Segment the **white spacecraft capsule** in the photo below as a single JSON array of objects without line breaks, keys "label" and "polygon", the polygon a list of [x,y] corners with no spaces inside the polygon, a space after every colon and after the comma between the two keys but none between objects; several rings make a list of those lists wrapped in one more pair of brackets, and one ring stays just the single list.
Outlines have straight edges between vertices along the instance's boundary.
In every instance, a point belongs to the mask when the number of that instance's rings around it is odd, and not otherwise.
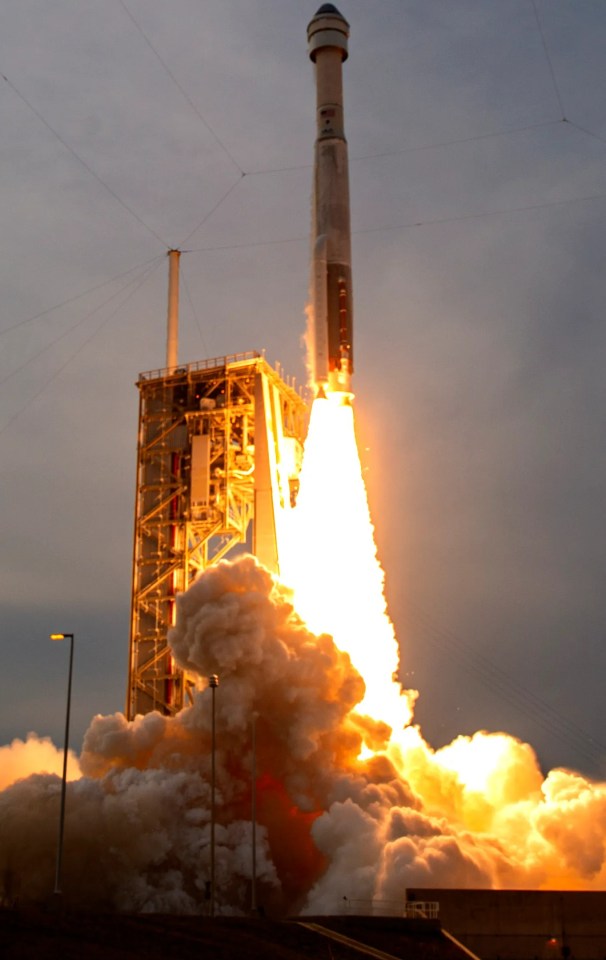
[{"label": "white spacecraft capsule", "polygon": [[315,146],[312,240],[312,289],[313,323],[310,347],[313,380],[319,391],[329,390],[350,392],[350,381],[353,370],[353,300],[352,295],[348,157],[343,118],[342,63],[348,56],[349,24],[333,4],[324,3],[308,25],[309,56],[315,65],[317,100],[317,135]]}]

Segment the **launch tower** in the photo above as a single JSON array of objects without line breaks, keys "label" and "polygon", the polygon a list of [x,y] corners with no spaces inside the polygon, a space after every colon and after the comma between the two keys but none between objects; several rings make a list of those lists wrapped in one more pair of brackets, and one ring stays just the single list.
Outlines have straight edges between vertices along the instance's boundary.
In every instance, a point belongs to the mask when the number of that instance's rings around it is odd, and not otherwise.
[{"label": "launch tower", "polygon": [[174,622],[176,593],[183,592],[203,569],[221,560],[236,544],[245,544],[267,568],[279,573],[279,540],[284,514],[294,502],[302,454],[306,407],[303,400],[258,353],[245,353],[143,373],[138,380],[140,403],[127,717],[156,710],[171,716],[187,704],[192,683],[174,663],[167,642],[167,632]]}]

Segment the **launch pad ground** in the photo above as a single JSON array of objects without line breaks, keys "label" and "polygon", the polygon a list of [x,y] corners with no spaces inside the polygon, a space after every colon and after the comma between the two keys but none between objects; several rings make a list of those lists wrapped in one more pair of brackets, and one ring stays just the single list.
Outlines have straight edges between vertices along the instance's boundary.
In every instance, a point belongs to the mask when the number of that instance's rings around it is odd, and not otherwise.
[{"label": "launch pad ground", "polygon": [[[5,960],[125,960],[177,958],[183,960],[307,960],[314,957],[329,960],[359,960],[363,956],[406,958],[410,960],[465,960],[465,954],[445,937],[438,922],[374,917],[310,917],[295,921],[277,922],[263,919],[229,918],[173,917],[155,915],[95,915],[84,913],[65,913],[61,915],[23,910],[1,910],[0,915],[0,956]],[[301,925],[308,922],[321,927],[322,931]]]}]

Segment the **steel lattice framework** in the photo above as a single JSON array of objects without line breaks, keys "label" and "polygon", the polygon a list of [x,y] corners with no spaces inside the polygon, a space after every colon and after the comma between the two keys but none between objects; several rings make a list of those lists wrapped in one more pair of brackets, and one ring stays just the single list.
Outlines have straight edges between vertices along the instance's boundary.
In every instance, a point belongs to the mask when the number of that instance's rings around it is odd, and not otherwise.
[{"label": "steel lattice framework", "polygon": [[295,502],[307,409],[302,397],[276,373],[261,355],[250,352],[139,375],[140,402],[127,717],[156,710],[168,715],[176,713],[189,701],[194,681],[177,668],[167,644],[167,632],[174,622],[176,594],[185,590],[201,571],[223,558],[237,544],[246,544],[268,568],[279,573],[279,517]]}]

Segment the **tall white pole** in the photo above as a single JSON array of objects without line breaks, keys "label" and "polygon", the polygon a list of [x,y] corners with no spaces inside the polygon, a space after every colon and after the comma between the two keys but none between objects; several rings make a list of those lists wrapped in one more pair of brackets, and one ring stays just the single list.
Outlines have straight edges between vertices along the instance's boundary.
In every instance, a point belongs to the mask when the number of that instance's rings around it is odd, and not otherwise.
[{"label": "tall white pole", "polygon": [[68,758],[71,697],[73,665],[74,633],[51,634],[51,639],[56,640],[70,639],[70,649],[67,696],[62,779],[58,838],[57,849],[54,894],[57,896],[62,894],[62,865],[63,853],[66,795],[67,762]]},{"label": "tall white pole", "polygon": [[169,370],[175,368],[178,364],[178,334],[179,312],[179,268],[180,250],[170,250],[168,254],[169,262],[168,302],[167,323],[167,343],[166,366]]},{"label": "tall white pole", "polygon": [[215,697],[216,689],[219,683],[219,679],[217,675],[212,675],[209,679],[209,685],[211,689],[212,703],[211,751],[211,829],[210,862],[210,883],[211,887],[210,910],[210,916],[214,918],[215,912],[215,787],[216,773],[215,754],[216,750],[215,729]]},{"label": "tall white pole", "polygon": [[253,711],[252,718],[252,741],[251,798],[252,847],[252,865],[251,910],[254,915],[257,909],[256,890],[256,819],[257,817],[256,806],[256,727],[257,713]]}]

